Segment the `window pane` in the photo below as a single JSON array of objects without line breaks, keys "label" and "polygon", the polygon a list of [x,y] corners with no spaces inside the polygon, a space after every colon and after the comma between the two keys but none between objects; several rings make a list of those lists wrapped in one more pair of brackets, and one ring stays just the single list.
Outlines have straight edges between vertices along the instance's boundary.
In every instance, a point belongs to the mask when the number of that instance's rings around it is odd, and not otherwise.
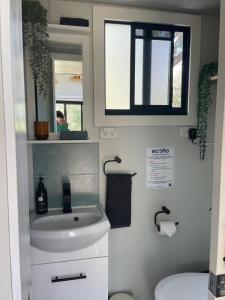
[{"label": "window pane", "polygon": [[171,41],[156,40],[152,40],[152,46],[151,69],[151,92],[150,101],[151,105],[169,105],[169,90],[170,72],[170,68],[171,46]]},{"label": "window pane", "polygon": [[135,105],[142,105],[143,103],[143,39],[136,39],[135,44]]},{"label": "window pane", "polygon": [[171,32],[169,31],[165,31],[153,30],[152,32],[152,36],[156,38],[171,38]]},{"label": "window pane", "polygon": [[[56,128],[57,132],[67,131],[68,129],[68,127],[65,116],[65,105],[62,103],[56,103],[56,116],[55,114],[56,120]],[[59,117],[58,115],[59,113]]]},{"label": "window pane", "polygon": [[173,68],[173,97],[172,106],[175,107],[180,108],[181,106],[182,86],[182,76],[183,56],[183,33],[181,32],[175,32],[174,39],[174,56],[173,61],[174,59]]},{"label": "window pane", "polygon": [[131,36],[131,25],[105,23],[105,68],[106,100],[106,109],[130,109],[130,58]]},{"label": "window pane", "polygon": [[144,35],[144,30],[142,29],[136,29],[135,32],[136,36],[143,37]]},{"label": "window pane", "polygon": [[68,129],[70,130],[77,131],[81,131],[82,129],[81,122],[82,124],[81,111],[81,105],[71,104],[67,104],[66,107],[67,113],[67,117]]},{"label": "window pane", "polygon": [[[66,126],[62,128],[59,127],[61,126],[57,126],[57,131],[64,131],[66,128],[66,132],[68,129],[74,131],[78,131],[82,130],[82,112],[81,105],[79,104],[69,104],[57,103],[56,106],[56,111],[60,111],[64,115],[66,123]],[[65,106],[66,110],[64,112],[64,108]],[[65,115],[66,112],[66,117]]]}]

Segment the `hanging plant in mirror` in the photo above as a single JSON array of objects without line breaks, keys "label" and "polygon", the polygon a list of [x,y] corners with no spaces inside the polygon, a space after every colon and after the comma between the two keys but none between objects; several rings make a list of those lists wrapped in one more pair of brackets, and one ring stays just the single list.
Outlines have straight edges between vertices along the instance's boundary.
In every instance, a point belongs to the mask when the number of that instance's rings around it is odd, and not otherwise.
[{"label": "hanging plant in mirror", "polygon": [[209,106],[212,102],[210,92],[210,78],[218,74],[218,64],[216,63],[212,63],[204,66],[200,74],[199,83],[199,87],[198,96],[199,98],[197,116],[198,120],[197,129],[197,133],[199,141],[200,155],[200,159],[204,161],[206,149],[207,136],[208,122],[208,114]]},{"label": "hanging plant in mirror", "polygon": [[39,1],[33,0],[23,0],[23,6],[22,10],[23,14],[23,28],[24,44],[25,48],[29,55],[30,62],[35,84],[36,91],[39,95],[46,96],[49,91],[49,87],[51,80],[51,73],[52,71],[50,54],[48,46],[48,31],[47,10],[41,5]]}]

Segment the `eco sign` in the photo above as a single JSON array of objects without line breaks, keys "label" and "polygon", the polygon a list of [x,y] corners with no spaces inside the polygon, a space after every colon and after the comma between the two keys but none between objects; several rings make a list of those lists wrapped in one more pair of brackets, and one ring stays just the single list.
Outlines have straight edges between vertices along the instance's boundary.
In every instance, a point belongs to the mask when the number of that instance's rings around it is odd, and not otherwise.
[{"label": "eco sign", "polygon": [[158,189],[171,188],[174,186],[175,182],[174,176],[175,172],[175,147],[172,146],[168,147],[155,147],[147,149],[146,160],[146,188]]}]

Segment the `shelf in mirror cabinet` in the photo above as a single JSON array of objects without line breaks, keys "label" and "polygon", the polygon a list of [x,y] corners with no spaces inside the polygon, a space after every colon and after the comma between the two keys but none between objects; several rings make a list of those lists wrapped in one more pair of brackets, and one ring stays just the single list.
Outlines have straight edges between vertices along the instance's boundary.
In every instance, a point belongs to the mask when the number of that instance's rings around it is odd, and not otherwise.
[{"label": "shelf in mirror cabinet", "polygon": [[30,144],[83,144],[98,143],[98,141],[94,140],[54,140],[48,139],[50,140],[28,140],[27,143]]},{"label": "shelf in mirror cabinet", "polygon": [[210,80],[211,81],[215,82],[216,81],[219,79],[218,75],[211,77]]}]

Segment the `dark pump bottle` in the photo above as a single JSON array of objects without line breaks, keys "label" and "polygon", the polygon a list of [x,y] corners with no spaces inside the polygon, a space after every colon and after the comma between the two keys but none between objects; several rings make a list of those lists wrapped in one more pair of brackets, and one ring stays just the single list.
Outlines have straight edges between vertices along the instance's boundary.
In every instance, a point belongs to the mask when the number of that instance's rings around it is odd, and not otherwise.
[{"label": "dark pump bottle", "polygon": [[43,181],[43,177],[40,177],[40,181],[36,192],[36,210],[37,214],[44,214],[48,212],[48,199],[47,192],[44,185]]}]

